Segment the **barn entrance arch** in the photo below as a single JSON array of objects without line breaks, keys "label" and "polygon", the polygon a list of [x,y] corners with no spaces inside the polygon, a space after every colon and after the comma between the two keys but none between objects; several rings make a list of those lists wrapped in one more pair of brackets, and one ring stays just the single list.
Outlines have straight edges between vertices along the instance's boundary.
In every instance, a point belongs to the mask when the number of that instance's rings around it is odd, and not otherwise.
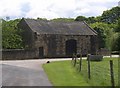
[{"label": "barn entrance arch", "polygon": [[74,52],[76,55],[77,51],[77,41],[73,39],[69,39],[71,40],[67,40],[66,43],[66,55],[68,56],[72,56]]}]

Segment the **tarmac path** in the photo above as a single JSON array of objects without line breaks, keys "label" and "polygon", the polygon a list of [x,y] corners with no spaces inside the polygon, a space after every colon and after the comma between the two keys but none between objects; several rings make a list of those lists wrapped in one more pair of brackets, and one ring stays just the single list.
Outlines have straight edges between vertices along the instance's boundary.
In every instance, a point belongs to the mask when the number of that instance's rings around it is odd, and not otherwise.
[{"label": "tarmac path", "polygon": [[37,59],[33,60],[14,60],[0,61],[0,67],[2,67],[2,77],[0,77],[1,80],[2,78],[2,86],[52,86],[52,85],[48,79],[48,78],[42,67],[42,64],[44,64],[48,61],[51,61],[49,62],[53,61],[66,60],[71,60],[69,59]]}]

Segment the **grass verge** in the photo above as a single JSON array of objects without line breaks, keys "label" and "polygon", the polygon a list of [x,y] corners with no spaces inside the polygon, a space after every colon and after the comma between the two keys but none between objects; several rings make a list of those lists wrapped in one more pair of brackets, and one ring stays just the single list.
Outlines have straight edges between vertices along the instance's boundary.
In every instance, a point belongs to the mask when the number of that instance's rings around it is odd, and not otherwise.
[{"label": "grass verge", "polygon": [[83,60],[82,65],[82,71],[80,72],[75,69],[79,68],[79,65],[76,65],[76,67],[73,67],[71,63],[71,61],[59,61],[53,62],[46,64],[43,65],[43,67],[48,76],[49,79],[54,86],[111,86],[110,74],[109,61],[111,59],[113,60],[114,66],[114,71],[115,85],[118,86],[118,58],[104,58],[103,61],[99,62],[93,62],[92,60],[91,65],[91,77],[90,81],[88,78],[87,71],[87,61],[85,60]]},{"label": "grass verge", "polygon": [[70,61],[55,61],[57,62],[52,62],[48,64],[44,64],[43,67],[48,76],[49,80],[51,81],[54,86],[89,86],[89,85],[79,73],[80,72],[78,72],[71,66]]}]

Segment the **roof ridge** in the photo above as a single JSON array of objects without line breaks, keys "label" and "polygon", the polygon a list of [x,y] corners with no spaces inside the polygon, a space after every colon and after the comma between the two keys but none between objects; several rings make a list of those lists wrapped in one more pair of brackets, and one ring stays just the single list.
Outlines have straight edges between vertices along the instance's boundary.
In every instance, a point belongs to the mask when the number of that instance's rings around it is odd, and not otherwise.
[{"label": "roof ridge", "polygon": [[87,25],[95,34],[98,34],[95,30],[88,25],[84,20],[83,23]]}]

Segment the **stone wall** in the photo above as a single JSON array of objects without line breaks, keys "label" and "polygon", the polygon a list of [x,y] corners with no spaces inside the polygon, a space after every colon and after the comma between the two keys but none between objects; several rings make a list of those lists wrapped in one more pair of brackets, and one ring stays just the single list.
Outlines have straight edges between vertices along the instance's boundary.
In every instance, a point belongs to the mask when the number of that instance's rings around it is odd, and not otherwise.
[{"label": "stone wall", "polygon": [[[82,52],[82,55],[93,54],[93,53],[96,48],[96,42],[92,40],[95,39],[90,37],[92,36],[88,36],[72,35],[68,35],[52,34],[40,34],[36,36],[35,43],[30,50],[12,49],[14,50],[3,50],[2,53],[2,59],[5,60],[14,60],[29,59],[37,58],[52,57],[69,57],[66,54],[66,41],[71,40],[71,39],[76,41],[77,42],[76,44],[77,50],[76,48],[76,53],[78,54]],[[39,48],[42,47],[43,47],[43,57],[41,56]]]},{"label": "stone wall", "polygon": [[99,55],[108,56],[112,55],[111,54],[111,51],[105,48],[101,48],[98,52]]},{"label": "stone wall", "polygon": [[35,48],[39,49],[39,47],[43,47],[44,56],[49,57],[64,57],[66,56],[67,58],[66,53],[66,41],[70,40],[72,39],[77,41],[77,53],[83,52],[81,53],[84,55],[88,54],[86,53],[91,53],[91,36],[87,36],[73,35],[69,35],[53,34],[40,34],[37,36],[37,40],[35,42]]},{"label": "stone wall", "polygon": [[38,55],[36,54],[36,50],[30,50],[16,49],[9,49],[7,50],[2,50],[2,60],[17,60],[30,59],[38,58]]},{"label": "stone wall", "polygon": [[22,29],[23,45],[24,43],[25,47],[25,48],[32,49],[30,48],[34,48],[34,42],[37,36],[37,33],[32,31],[28,25],[29,24],[25,24],[27,23],[23,20],[21,20],[21,22],[16,25],[21,29]]}]

